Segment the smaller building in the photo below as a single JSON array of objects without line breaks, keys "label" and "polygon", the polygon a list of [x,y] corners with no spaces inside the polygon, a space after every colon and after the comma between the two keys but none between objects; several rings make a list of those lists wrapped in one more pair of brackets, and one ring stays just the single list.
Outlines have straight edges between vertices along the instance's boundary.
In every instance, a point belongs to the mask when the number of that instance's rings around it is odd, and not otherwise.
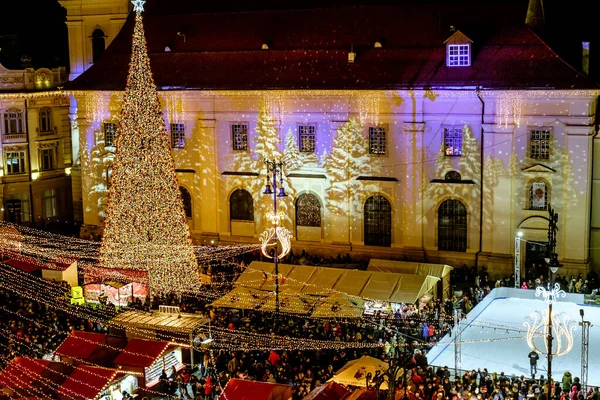
[{"label": "smaller building", "polygon": [[73,224],[73,207],[70,172],[73,161],[72,153],[71,126],[69,115],[69,97],[55,89],[67,81],[66,68],[40,69],[27,68],[20,70],[10,70],[0,65],[0,198],[2,205],[2,219],[18,224],[46,227],[63,230]]}]

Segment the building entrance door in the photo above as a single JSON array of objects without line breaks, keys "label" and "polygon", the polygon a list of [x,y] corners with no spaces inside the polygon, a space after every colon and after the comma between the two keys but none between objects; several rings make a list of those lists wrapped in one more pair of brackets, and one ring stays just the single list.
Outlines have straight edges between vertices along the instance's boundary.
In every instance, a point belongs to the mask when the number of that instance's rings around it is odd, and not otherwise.
[{"label": "building entrance door", "polygon": [[547,242],[541,242],[527,241],[526,244],[525,267],[526,271],[526,279],[533,281],[541,275],[545,278],[547,277],[547,269],[545,259],[547,256]]}]

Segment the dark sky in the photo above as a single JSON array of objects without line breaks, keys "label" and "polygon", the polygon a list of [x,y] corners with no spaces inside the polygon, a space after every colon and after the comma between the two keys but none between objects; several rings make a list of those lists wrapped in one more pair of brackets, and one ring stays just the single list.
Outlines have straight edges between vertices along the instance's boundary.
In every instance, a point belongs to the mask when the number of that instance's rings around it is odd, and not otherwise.
[{"label": "dark sky", "polygon": [[[56,0],[7,1],[0,15],[0,63],[9,68],[21,68],[21,55],[30,55],[33,67],[43,67],[68,66],[68,52],[67,31],[65,23],[66,13]],[[542,37],[565,59],[578,69],[581,69],[581,41],[591,41],[591,62],[593,74],[596,80],[600,80],[600,29],[594,25],[594,14],[590,7],[594,2],[590,0],[544,0],[546,23],[546,30]],[[221,0],[208,3],[204,0],[195,0],[195,9],[199,5],[203,8],[212,10],[227,9],[248,9],[301,7],[308,8],[314,5],[335,4],[400,4],[415,0],[256,0]],[[527,5],[528,0],[462,0],[463,3],[468,1],[502,3],[509,2]],[[150,0],[169,2],[173,4],[184,4],[192,0]],[[449,0],[416,0],[423,2],[454,2]]]}]

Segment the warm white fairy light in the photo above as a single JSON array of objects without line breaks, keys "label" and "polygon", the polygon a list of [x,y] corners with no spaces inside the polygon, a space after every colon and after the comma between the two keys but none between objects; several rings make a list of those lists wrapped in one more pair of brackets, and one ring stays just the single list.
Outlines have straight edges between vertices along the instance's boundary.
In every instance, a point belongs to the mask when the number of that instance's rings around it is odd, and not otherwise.
[{"label": "warm white fairy light", "polygon": [[536,297],[543,297],[545,302],[548,304],[555,304],[559,298],[566,298],[566,292],[560,289],[560,285],[557,283],[555,283],[553,288],[547,291],[544,287],[540,286],[537,287],[535,293]]}]

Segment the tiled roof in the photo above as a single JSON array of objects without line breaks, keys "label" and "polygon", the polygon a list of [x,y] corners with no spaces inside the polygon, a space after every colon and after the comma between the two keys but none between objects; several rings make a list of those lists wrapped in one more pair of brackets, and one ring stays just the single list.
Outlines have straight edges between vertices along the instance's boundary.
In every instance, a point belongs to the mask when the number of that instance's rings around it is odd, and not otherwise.
[{"label": "tiled roof", "polygon": [[[183,14],[175,12],[165,13],[155,5],[165,4],[159,0],[150,1],[144,20],[151,64],[156,84],[164,89],[242,89],[379,89],[478,86],[494,89],[531,88],[583,89],[599,87],[563,61],[535,34],[524,24],[525,9],[513,4],[402,4],[395,6],[364,6],[314,9]],[[134,15],[130,15],[123,29],[98,62],[66,88],[73,90],[119,90],[124,89],[130,55]],[[450,26],[454,26],[473,40],[473,61],[470,67],[446,67],[444,41],[451,36]],[[351,46],[357,54],[356,61],[350,65],[347,56]],[[373,48],[376,40],[382,44],[382,48]],[[263,43],[269,45],[269,50],[260,50]]]}]

